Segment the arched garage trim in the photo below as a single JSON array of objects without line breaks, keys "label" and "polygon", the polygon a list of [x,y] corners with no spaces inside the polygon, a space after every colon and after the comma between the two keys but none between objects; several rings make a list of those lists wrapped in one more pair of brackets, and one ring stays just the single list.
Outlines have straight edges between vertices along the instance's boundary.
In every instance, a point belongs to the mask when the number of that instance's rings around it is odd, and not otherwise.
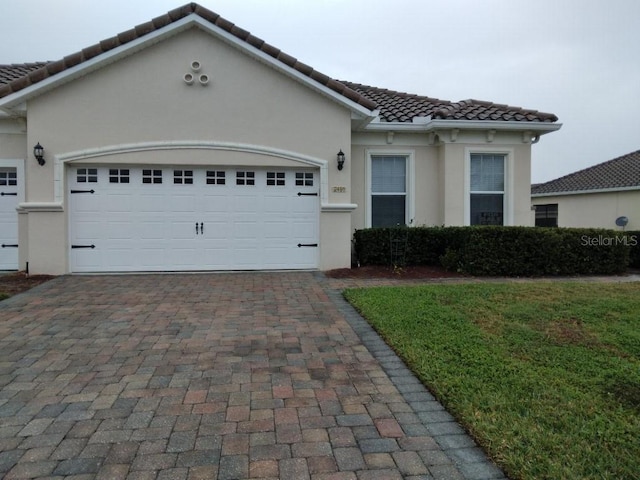
[{"label": "arched garage trim", "polygon": [[54,158],[54,202],[62,204],[64,200],[65,171],[64,167],[66,163],[124,154],[168,150],[214,150],[247,153],[272,157],[293,161],[308,166],[319,168],[320,172],[320,188],[321,204],[325,205],[328,201],[328,161],[298,153],[266,146],[238,143],[211,141],[196,141],[187,140],[181,141],[144,142],[140,143],[116,145],[76,151],[57,155]]}]

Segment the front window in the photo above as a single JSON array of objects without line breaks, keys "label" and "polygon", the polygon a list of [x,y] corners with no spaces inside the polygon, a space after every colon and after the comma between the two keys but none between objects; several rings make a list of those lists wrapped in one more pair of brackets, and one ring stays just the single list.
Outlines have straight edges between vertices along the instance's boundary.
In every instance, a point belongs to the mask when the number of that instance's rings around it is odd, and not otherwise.
[{"label": "front window", "polygon": [[381,156],[373,155],[371,159],[371,227],[386,227],[406,224],[407,212],[407,156]]},{"label": "front window", "polygon": [[535,205],[535,226],[548,227],[558,227],[558,204],[547,204],[543,205]]},{"label": "front window", "polygon": [[506,154],[471,154],[470,159],[470,225],[504,225],[505,166]]}]

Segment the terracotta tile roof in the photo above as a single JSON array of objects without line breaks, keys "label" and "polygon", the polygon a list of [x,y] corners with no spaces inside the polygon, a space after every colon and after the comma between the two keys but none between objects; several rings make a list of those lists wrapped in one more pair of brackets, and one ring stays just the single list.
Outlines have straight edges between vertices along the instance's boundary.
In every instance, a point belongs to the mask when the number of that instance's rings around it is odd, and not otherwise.
[{"label": "terracotta tile roof", "polygon": [[532,194],[545,194],[621,188],[628,187],[640,187],[640,150],[622,156],[541,184],[532,185]]},{"label": "terracotta tile roof", "polygon": [[354,102],[370,110],[380,109],[381,122],[411,122],[413,118],[430,116],[434,119],[461,120],[492,120],[534,122],[555,122],[558,118],[552,114],[475,100],[468,100],[453,102],[332,79],[242,29],[215,13],[195,3],[189,3],[145,23],[56,61],[15,65],[0,65],[0,99],[55,75],[65,70],[164,27],[191,14],[196,14],[246,43]]},{"label": "terracotta tile roof", "polygon": [[45,66],[48,62],[33,62],[35,63],[16,64],[0,65],[0,86],[8,84],[13,81],[21,78],[28,74]]},{"label": "terracotta tile roof", "polygon": [[433,119],[462,120],[490,120],[513,121],[546,122],[555,122],[559,119],[553,114],[524,109],[517,107],[470,99],[458,102],[454,102],[364,85],[343,81],[342,83],[369,99],[375,102],[380,110],[381,120],[387,122],[411,122],[413,117],[424,117],[429,116]]},{"label": "terracotta tile roof", "polygon": [[[173,10],[152,20],[65,57],[60,60],[43,64],[32,64],[5,66],[0,77],[0,98],[16,92],[65,70],[164,27],[191,14],[196,14],[255,48],[303,74],[354,102],[370,110],[375,109],[376,105],[371,101],[341,83],[317,71],[271,45],[256,37],[215,13],[195,3],[190,3]],[[21,68],[25,70],[22,76],[13,77]],[[39,65],[39,68],[31,68],[26,65]]]}]

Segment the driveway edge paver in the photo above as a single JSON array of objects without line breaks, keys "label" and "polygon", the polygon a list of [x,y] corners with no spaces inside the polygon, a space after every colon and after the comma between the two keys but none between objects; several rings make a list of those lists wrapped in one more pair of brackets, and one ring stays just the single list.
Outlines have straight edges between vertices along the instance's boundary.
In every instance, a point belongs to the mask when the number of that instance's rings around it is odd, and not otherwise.
[{"label": "driveway edge paver", "polygon": [[[484,480],[507,479],[505,475],[436,399],[363,317],[344,298],[341,291],[331,287],[330,282],[321,272],[317,272],[316,277],[329,297],[371,354],[381,365],[386,374],[419,419],[426,430],[466,480]],[[433,458],[423,459],[433,473],[438,472],[440,478],[455,478],[455,474],[434,451]],[[404,421],[405,415],[396,414],[396,419],[405,432],[416,431],[416,424]],[[406,442],[411,442],[411,437],[402,439]]]}]

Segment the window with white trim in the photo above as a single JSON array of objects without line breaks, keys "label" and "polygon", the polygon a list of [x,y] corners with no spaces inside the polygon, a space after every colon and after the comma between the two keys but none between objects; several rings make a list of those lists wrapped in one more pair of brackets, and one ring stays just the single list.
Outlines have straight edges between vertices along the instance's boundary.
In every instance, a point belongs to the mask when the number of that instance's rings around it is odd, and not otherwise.
[{"label": "window with white trim", "polygon": [[404,155],[371,155],[371,227],[386,227],[407,224],[407,183],[408,157]]},{"label": "window with white trim", "polygon": [[470,153],[470,225],[504,225],[505,203],[505,178],[506,154],[480,153]]}]

